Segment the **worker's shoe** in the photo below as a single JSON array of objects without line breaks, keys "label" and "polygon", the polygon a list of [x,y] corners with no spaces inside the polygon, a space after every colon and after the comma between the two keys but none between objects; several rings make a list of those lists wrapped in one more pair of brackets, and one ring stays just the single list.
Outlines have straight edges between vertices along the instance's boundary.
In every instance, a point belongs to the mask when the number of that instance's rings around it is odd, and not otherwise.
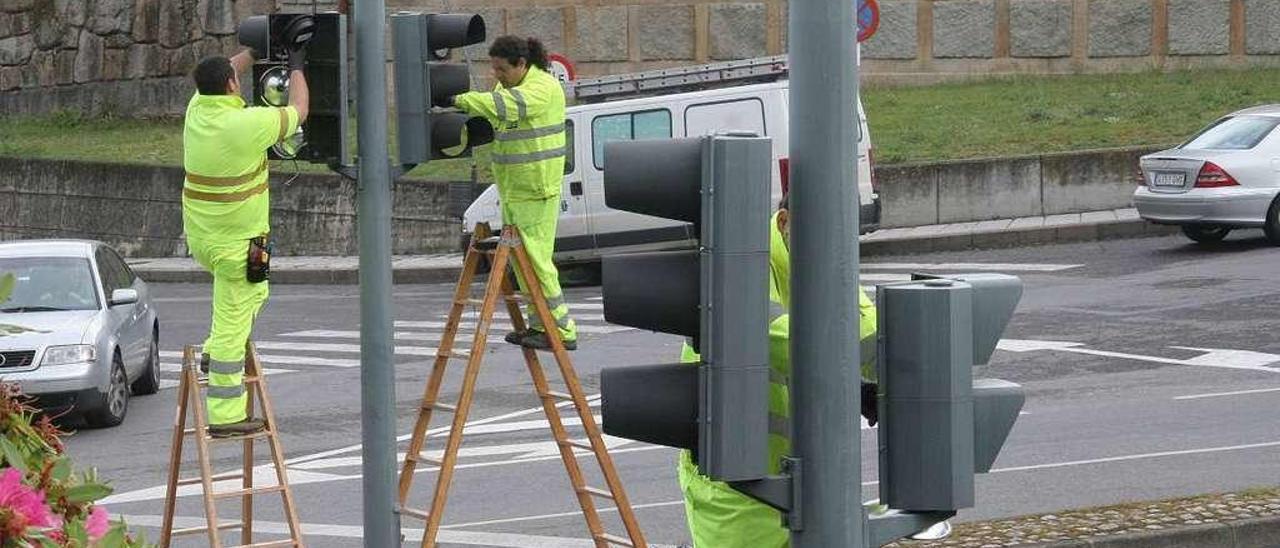
[{"label": "worker's shoe", "polygon": [[952,527],[949,521],[945,520],[915,534],[910,537],[915,540],[939,540],[944,539],[951,535],[952,531]]},{"label": "worker's shoe", "polygon": [[[521,346],[542,350],[551,350],[552,348],[549,338],[545,332],[539,331],[530,331],[521,341]],[[576,350],[577,346],[576,339],[562,339],[562,344],[566,350]]]},{"label": "worker's shoe", "polygon": [[202,353],[200,357],[199,368],[200,373],[206,375],[210,372],[210,361],[211,359],[209,353]]},{"label": "worker's shoe", "polygon": [[266,424],[264,420],[259,418],[248,418],[241,421],[227,424],[211,425],[208,428],[209,435],[214,438],[225,438],[249,435],[259,432],[265,429]]},{"label": "worker's shoe", "polygon": [[508,343],[519,346],[523,346],[522,340],[530,333],[526,330],[524,331],[512,331],[506,334],[504,340]]}]

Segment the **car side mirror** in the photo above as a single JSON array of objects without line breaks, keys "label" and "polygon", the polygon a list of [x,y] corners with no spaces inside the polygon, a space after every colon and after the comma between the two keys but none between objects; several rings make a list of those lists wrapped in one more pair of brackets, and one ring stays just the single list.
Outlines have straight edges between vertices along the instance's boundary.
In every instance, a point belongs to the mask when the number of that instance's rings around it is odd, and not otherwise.
[{"label": "car side mirror", "polygon": [[119,305],[132,304],[138,302],[139,298],[137,290],[133,289],[117,289],[112,292],[109,302],[109,305],[114,307]]}]

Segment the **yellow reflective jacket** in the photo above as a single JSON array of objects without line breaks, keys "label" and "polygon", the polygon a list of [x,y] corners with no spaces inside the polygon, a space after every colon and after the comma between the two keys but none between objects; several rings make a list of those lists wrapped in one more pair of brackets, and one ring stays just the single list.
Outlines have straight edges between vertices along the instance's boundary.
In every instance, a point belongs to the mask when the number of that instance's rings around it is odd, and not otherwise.
[{"label": "yellow reflective jacket", "polygon": [[239,95],[196,95],[190,101],[185,115],[183,138],[184,152],[183,225],[188,238],[204,241],[247,240],[269,232],[269,206],[267,149],[298,129],[299,112],[293,107],[246,107]]},{"label": "yellow reflective jacket", "polygon": [[500,199],[509,202],[539,200],[560,196],[564,173],[565,151],[565,96],[559,80],[537,66],[531,66],[520,84],[510,88],[497,84],[492,92],[467,92],[454,97],[455,106],[470,114],[486,118],[496,130],[491,150],[493,174],[499,189]]}]

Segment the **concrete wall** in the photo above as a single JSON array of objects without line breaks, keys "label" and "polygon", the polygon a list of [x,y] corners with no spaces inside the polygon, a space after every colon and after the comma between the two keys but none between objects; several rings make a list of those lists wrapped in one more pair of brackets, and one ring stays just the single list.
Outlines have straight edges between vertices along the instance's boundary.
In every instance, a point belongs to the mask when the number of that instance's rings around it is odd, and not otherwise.
[{"label": "concrete wall", "polygon": [[[1069,213],[1129,207],[1138,157],[1155,149],[1117,149],[1103,151],[931,164],[884,166],[877,169],[885,228]],[[182,171],[176,168],[7,158],[0,157],[0,239],[67,237],[99,239],[111,243],[128,256],[173,256],[185,254],[180,201]],[[280,255],[351,255],[357,251],[354,184],[333,175],[303,175],[285,189],[283,182],[290,174],[274,173],[271,194],[273,231]],[[436,183],[401,181],[394,186],[393,252],[400,254],[438,253],[457,250],[461,213],[480,188],[469,183]]]},{"label": "concrete wall", "polygon": [[[881,20],[877,34],[864,44],[864,83],[922,83],[994,74],[1102,72],[1156,68],[1280,66],[1280,0],[880,0]],[[235,52],[235,23],[251,13],[312,10],[312,0],[0,0],[0,114],[27,113],[66,109],[122,115],[180,113],[192,89],[184,77],[203,55]],[[470,10],[485,17],[490,38],[509,33],[542,37],[552,50],[570,56],[582,76],[590,76],[784,53],[788,47],[786,0],[388,0],[388,11]],[[473,62],[485,60],[486,45],[466,50]],[[482,82],[488,78],[487,65],[476,63]],[[319,9],[333,9],[338,2],[321,0]]]},{"label": "concrete wall", "polygon": [[1142,147],[1021,157],[882,167],[876,170],[882,201],[883,227],[888,228],[1035,216],[1045,216],[1129,207],[1136,186],[1135,177],[1139,157],[1161,148]]},{"label": "concrete wall", "polygon": [[[107,241],[127,256],[173,256],[185,254],[180,198],[183,174],[178,168],[5,158],[0,157],[0,240],[27,238],[87,238]],[[282,185],[290,174],[274,173],[271,180],[272,228],[279,255],[352,255],[358,251],[355,184],[333,175],[302,175],[287,188]],[[401,182],[394,186],[393,252],[403,254],[435,253],[456,250],[460,223],[450,215],[449,183]]]}]

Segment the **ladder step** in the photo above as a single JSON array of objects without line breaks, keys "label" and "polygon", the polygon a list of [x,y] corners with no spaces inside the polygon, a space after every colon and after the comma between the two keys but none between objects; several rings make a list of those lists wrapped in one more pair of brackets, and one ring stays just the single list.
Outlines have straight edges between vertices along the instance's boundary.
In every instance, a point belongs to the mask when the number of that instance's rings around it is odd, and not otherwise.
[{"label": "ladder step", "polygon": [[544,397],[549,397],[566,401],[574,401],[574,397],[567,393],[551,390],[549,390],[544,393]]},{"label": "ladder step", "polygon": [[211,496],[216,499],[231,498],[239,497],[249,495],[260,495],[280,492],[284,491],[285,486],[281,485],[275,485],[271,486],[251,488],[221,493],[215,493]]},{"label": "ladder step", "polygon": [[290,547],[298,545],[300,544],[291,539],[285,539],[287,540],[273,541],[243,545],[239,545],[231,548],[275,548]]},{"label": "ladder step", "polygon": [[[210,477],[210,481],[214,482],[232,479],[240,479],[244,477],[242,472],[228,472],[230,473],[217,474]],[[189,478],[180,479],[177,483],[178,486],[201,484],[204,478],[198,477],[193,477]]]},{"label": "ladder step", "polygon": [[597,497],[612,500],[615,498],[611,492],[596,488],[588,486],[584,486],[581,490],[583,492]]},{"label": "ladder step", "polygon": [[402,507],[398,512],[402,515],[406,515],[420,519],[425,521],[429,520],[430,516],[429,512],[406,507]]},{"label": "ladder step", "polygon": [[440,402],[436,402],[428,406],[423,407],[424,410],[428,409],[453,413],[457,413],[457,406]]},{"label": "ladder step", "polygon": [[[195,527],[180,529],[176,529],[171,532],[171,536],[176,537],[204,533],[208,531],[208,526],[199,526]],[[219,525],[216,529],[221,531],[222,530],[239,529],[244,525],[240,522],[226,522]]]},{"label": "ladder step", "polygon": [[602,533],[594,537],[597,540],[601,540],[616,545],[635,548],[634,544],[630,540],[614,535]]},{"label": "ladder step", "polygon": [[210,442],[222,442],[243,441],[260,439],[272,436],[274,433],[269,427],[267,429],[249,434],[243,435],[224,437],[218,437],[206,436],[206,440]]},{"label": "ladder step", "polygon": [[589,440],[580,440],[568,439],[560,443],[562,444],[590,451],[594,451],[594,447],[592,445]]}]

